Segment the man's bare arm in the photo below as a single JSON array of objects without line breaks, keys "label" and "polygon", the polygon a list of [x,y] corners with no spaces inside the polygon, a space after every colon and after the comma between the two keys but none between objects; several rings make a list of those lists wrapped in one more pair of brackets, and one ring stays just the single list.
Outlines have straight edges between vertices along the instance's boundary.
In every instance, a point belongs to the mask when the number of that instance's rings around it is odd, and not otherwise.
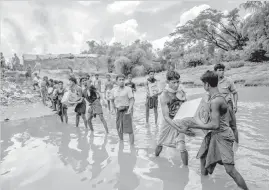
[{"label": "man's bare arm", "polygon": [[213,100],[212,99],[211,106],[211,122],[207,124],[203,124],[202,122],[197,122],[197,125],[193,126],[190,126],[190,128],[193,128],[207,130],[215,130],[219,129],[220,125],[220,107],[222,103],[223,100],[219,99],[221,98],[217,98]]}]

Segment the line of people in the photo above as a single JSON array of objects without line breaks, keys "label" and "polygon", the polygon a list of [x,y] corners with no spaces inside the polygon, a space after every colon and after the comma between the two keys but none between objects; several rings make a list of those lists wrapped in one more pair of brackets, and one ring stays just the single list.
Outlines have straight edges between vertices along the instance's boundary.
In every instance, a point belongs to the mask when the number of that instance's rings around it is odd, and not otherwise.
[{"label": "line of people", "polygon": [[[155,72],[152,70],[148,71],[149,77],[145,82],[146,92],[146,123],[149,123],[149,110],[153,108],[155,117],[155,123],[157,126],[158,118],[158,99],[160,99],[160,105],[162,113],[162,118],[155,155],[159,156],[164,146],[175,148],[179,147],[183,163],[188,166],[188,154],[185,142],[185,135],[191,136],[195,135],[191,129],[200,129],[208,131],[205,136],[200,149],[197,155],[201,162],[201,173],[204,175],[212,174],[217,163],[224,165],[226,171],[242,189],[248,189],[244,180],[234,166],[234,157],[233,146],[234,142],[239,142],[235,114],[237,110],[237,105],[238,95],[233,82],[228,78],[224,76],[225,65],[218,64],[214,67],[214,71],[207,71],[201,77],[207,95],[207,99],[209,122],[204,123],[194,120],[194,118],[188,118],[178,121],[173,120],[177,112],[186,99],[186,93],[180,82],[180,75],[173,69],[167,72],[166,79],[167,85],[163,90],[159,90],[158,83],[154,76]],[[91,81],[89,77],[84,77],[80,78],[79,85],[73,75],[69,79],[69,91],[77,95],[78,100],[73,102],[68,102],[71,104],[76,104],[75,110],[76,114],[76,126],[78,128],[80,117],[82,117],[85,127],[89,126],[90,130],[94,131],[91,120],[98,115],[103,124],[106,134],[108,130],[107,124],[104,118],[101,101],[105,99],[110,113],[116,113],[116,127],[120,141],[123,141],[123,134],[128,134],[131,146],[134,144],[134,137],[132,117],[133,117],[134,95],[136,89],[135,85],[132,81],[132,76],[128,74],[128,82],[125,84],[125,75],[119,74],[116,78],[116,82],[112,81],[110,75],[106,76],[107,80],[105,84],[105,93],[103,97],[101,91],[101,82],[96,74],[95,80]],[[59,100],[58,102],[58,110],[63,110],[64,105]],[[89,103],[88,117],[86,120],[86,101]],[[58,89],[62,89],[62,81],[57,89]],[[62,98],[57,95],[58,100]],[[49,80],[44,77],[44,81]],[[59,94],[56,89],[56,94]],[[67,105],[64,109],[67,110]]]}]

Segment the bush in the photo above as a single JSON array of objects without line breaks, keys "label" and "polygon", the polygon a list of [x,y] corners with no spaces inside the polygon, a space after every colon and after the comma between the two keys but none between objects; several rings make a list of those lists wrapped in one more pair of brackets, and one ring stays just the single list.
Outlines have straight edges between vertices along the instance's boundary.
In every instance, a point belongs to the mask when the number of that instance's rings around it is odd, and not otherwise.
[{"label": "bush", "polygon": [[155,72],[159,72],[163,71],[163,68],[161,64],[157,62],[155,62],[152,64],[152,68]]},{"label": "bush", "polygon": [[187,54],[183,56],[183,59],[184,67],[194,67],[198,66],[203,65],[206,63],[206,60],[203,54],[197,53],[189,53],[191,54]]},{"label": "bush", "polygon": [[260,62],[268,60],[268,58],[264,55],[266,54],[266,50],[263,49],[261,44],[255,43],[251,42],[253,43],[249,43],[246,47],[245,45],[244,50],[242,54],[241,53],[241,58],[244,60],[254,62]]},{"label": "bush", "polygon": [[145,76],[145,69],[143,65],[137,65],[139,66],[135,66],[132,70],[132,72],[131,72],[134,77],[141,76]]},{"label": "bush", "polygon": [[120,57],[114,62],[115,66],[115,70],[117,74],[121,74],[128,75],[126,74],[130,73],[132,65],[131,66],[131,61],[126,57],[122,56]]},{"label": "bush", "polygon": [[223,53],[222,61],[230,62],[231,61],[239,61],[240,59],[241,51],[235,50],[236,51],[231,50],[229,51],[227,51]]}]

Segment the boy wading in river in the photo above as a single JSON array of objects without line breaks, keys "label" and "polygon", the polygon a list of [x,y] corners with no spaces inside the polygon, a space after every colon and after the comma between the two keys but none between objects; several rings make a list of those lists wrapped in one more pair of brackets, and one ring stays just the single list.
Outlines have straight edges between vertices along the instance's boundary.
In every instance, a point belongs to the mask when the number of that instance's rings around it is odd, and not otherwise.
[{"label": "boy wading in river", "polygon": [[[205,130],[209,130],[203,141],[200,149],[197,155],[197,158],[200,158],[201,166],[201,171],[202,175],[212,174],[217,163],[224,165],[226,171],[234,180],[239,187],[245,190],[249,189],[248,188],[244,180],[238,171],[234,168],[234,159],[233,144],[235,140],[234,134],[232,130],[229,125],[229,107],[225,98],[218,88],[218,76],[215,72],[211,71],[207,71],[202,75],[201,79],[204,84],[204,89],[209,93],[209,97],[208,104],[210,112],[210,118],[209,122],[202,122],[200,119],[188,126],[189,128],[193,128]],[[187,120],[190,118],[184,118]]]},{"label": "boy wading in river", "polygon": [[58,115],[59,115],[62,122],[64,122],[64,118],[65,118],[65,122],[68,123],[68,118],[67,111],[68,107],[65,105],[61,103],[61,101],[65,92],[66,92],[66,90],[63,86],[63,82],[61,81],[59,81],[58,84],[58,88],[55,93],[57,98]]},{"label": "boy wading in river", "polygon": [[102,122],[106,132],[107,134],[108,132],[107,124],[103,115],[102,107],[100,101],[100,97],[99,92],[97,92],[96,88],[92,85],[88,86],[83,92],[83,97],[89,102],[88,117],[88,124],[91,131],[93,131],[92,120],[94,118],[95,118],[97,114],[100,118],[101,122]]},{"label": "boy wading in river", "polygon": [[132,114],[131,114],[134,103],[134,99],[132,89],[124,84],[125,76],[121,74],[116,77],[116,79],[118,86],[112,89],[112,104],[115,111],[116,109],[116,125],[118,133],[120,140],[123,140],[123,135],[124,133],[129,134],[130,144],[133,145],[134,143],[134,137],[132,123]]},{"label": "boy wading in river", "polygon": [[115,82],[111,80],[111,77],[108,73],[106,76],[107,80],[105,84],[105,91],[104,95],[106,100],[107,100],[108,108],[109,112],[112,113],[111,109],[111,105],[110,101],[111,103],[112,94],[112,90],[115,83]]},{"label": "boy wading in river", "polygon": [[158,117],[158,96],[162,93],[160,92],[159,91],[158,83],[157,81],[154,77],[155,72],[152,70],[148,71],[149,77],[147,80],[145,84],[146,88],[147,95],[146,100],[146,105],[145,103],[146,109],[146,124],[148,127],[149,123],[149,111],[150,109],[154,109],[155,120],[155,124],[157,125]]},{"label": "boy wading in river", "polygon": [[222,64],[216,64],[214,68],[215,71],[218,75],[218,88],[220,92],[225,98],[227,102],[228,106],[228,111],[230,118],[229,124],[234,133],[236,142],[239,143],[238,131],[236,123],[236,119],[235,114],[237,112],[237,108],[238,94],[235,87],[234,82],[230,79],[224,76],[224,74],[225,66]]},{"label": "boy wading in river", "polygon": [[191,131],[180,129],[173,120],[177,112],[184,101],[185,100],[180,100],[177,96],[178,90],[177,92],[180,82],[180,76],[177,72],[173,71],[168,71],[166,77],[168,85],[166,87],[160,97],[161,107],[163,117],[160,131],[158,143],[155,152],[156,157],[161,153],[163,146],[167,146],[172,148],[176,148],[178,147],[181,153],[181,157],[184,165],[188,165],[188,153],[185,144],[185,134],[191,136],[195,136]]}]

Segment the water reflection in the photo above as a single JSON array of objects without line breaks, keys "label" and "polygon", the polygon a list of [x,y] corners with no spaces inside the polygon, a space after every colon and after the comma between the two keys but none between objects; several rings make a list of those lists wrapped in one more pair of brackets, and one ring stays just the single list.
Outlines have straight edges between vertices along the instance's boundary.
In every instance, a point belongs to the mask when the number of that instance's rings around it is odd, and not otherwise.
[{"label": "water reflection", "polygon": [[107,135],[106,135],[103,137],[102,136],[98,139],[101,140],[100,138],[104,138],[103,139],[103,143],[100,144],[102,145],[98,145],[97,142],[94,141],[96,137],[92,134],[90,140],[91,149],[92,155],[92,160],[93,162],[91,170],[92,174],[91,180],[97,178],[106,165],[110,163],[111,160],[109,158],[108,151],[107,153],[106,147],[108,139],[107,140]]},{"label": "water reflection", "polygon": [[118,179],[116,185],[113,187],[116,188],[119,190],[133,190],[137,188],[139,184],[139,180],[137,176],[134,172],[134,168],[136,164],[137,159],[137,155],[136,150],[134,147],[130,148],[130,152],[124,152],[124,145],[123,143],[119,143],[118,158],[118,162],[120,169],[120,171],[118,175]]},{"label": "water reflection", "polygon": [[163,181],[163,190],[184,190],[189,181],[189,169],[188,167],[184,167],[180,168],[180,164],[178,163],[174,163],[174,161],[163,158],[162,157],[152,160],[157,166],[156,168],[151,168],[149,172],[147,175],[153,178],[157,178]]}]

